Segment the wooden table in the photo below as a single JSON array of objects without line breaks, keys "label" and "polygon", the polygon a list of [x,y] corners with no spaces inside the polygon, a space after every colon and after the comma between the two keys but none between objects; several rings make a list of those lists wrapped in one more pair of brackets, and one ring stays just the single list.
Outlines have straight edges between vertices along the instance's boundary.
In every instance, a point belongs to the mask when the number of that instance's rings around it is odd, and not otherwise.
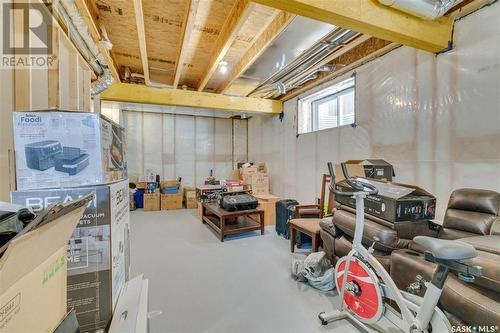
[{"label": "wooden table", "polygon": [[[230,212],[223,209],[216,203],[210,202],[206,202],[202,204],[202,222],[207,224],[211,227],[219,234],[221,243],[223,242],[226,235],[239,233],[256,230],[260,230],[262,235],[264,234],[264,210],[258,209],[235,211]],[[254,215],[258,215],[259,219],[258,221],[251,216]]]}]

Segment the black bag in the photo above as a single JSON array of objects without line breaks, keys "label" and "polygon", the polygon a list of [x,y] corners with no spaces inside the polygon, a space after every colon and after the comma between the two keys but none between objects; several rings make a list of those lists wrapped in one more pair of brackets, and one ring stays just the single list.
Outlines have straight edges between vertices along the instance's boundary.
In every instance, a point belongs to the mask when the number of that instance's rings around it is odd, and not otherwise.
[{"label": "black bag", "polygon": [[289,220],[294,218],[295,212],[295,206],[299,204],[296,200],[290,199],[281,200],[277,201],[275,206],[276,208],[276,224],[275,226],[277,234],[289,240]]},{"label": "black bag", "polygon": [[233,195],[225,195],[220,198],[220,206],[227,211],[249,210],[257,208],[258,204],[258,199],[248,194],[237,194]]}]

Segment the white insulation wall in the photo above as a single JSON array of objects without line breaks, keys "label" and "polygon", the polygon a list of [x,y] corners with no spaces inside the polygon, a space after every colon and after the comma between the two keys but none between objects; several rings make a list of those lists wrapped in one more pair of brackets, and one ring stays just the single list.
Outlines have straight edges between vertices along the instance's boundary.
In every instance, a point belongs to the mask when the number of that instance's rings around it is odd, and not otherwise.
[{"label": "white insulation wall", "polygon": [[275,117],[255,117],[249,120],[249,160],[267,162],[270,174],[271,190],[281,197],[295,198],[302,203],[312,203],[320,191],[321,174],[327,172],[326,166],[327,160],[336,162],[351,159],[382,158],[394,164],[397,182],[415,184],[431,192],[437,197],[438,211],[437,218],[442,218],[449,196],[453,189],[468,187],[489,189],[500,191],[500,37],[500,2],[461,19],[455,24],[454,39],[454,49],[444,54],[436,55],[406,47],[401,47],[363,66],[356,69],[356,96],[357,128],[346,126],[298,136],[296,123],[297,97],[284,104],[285,116],[282,123]]},{"label": "white insulation wall", "polygon": [[247,120],[168,114],[145,112],[123,111],[122,124],[127,130],[127,156],[129,176],[130,180],[136,180],[150,170],[164,179],[175,179],[182,176],[184,186],[193,186],[203,184],[204,180],[209,176],[210,170],[214,170],[214,175],[220,179],[228,178],[235,164],[242,161],[247,161]]}]

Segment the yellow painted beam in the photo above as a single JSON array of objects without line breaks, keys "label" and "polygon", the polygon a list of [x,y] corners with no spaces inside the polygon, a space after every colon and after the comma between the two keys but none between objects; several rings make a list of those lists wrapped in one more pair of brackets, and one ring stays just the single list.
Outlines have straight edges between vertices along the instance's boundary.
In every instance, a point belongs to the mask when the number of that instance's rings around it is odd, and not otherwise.
[{"label": "yellow painted beam", "polygon": [[434,21],[422,19],[385,6],[374,0],[251,0],[258,3],[328,23],[392,42],[432,52],[437,52],[447,49],[452,38],[452,31],[453,21],[448,17],[442,17]]},{"label": "yellow painted beam", "polygon": [[218,109],[241,112],[271,114],[279,114],[282,110],[282,102],[274,100],[246,97],[227,96],[219,94],[193,91],[178,89],[167,89],[148,87],[144,85],[136,84],[119,83],[112,85],[101,94],[101,99],[104,100],[135,103],[166,105],[171,105],[202,108]]}]

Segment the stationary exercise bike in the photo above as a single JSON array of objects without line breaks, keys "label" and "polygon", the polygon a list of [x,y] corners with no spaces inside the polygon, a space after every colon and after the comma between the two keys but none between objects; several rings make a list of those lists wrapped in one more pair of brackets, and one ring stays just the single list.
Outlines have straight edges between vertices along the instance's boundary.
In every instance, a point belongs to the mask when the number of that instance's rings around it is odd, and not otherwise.
[{"label": "stationary exercise bike", "polygon": [[[482,267],[468,265],[461,261],[477,256],[476,250],[469,244],[459,241],[445,240],[417,235],[413,240],[426,249],[425,259],[438,265],[430,282],[424,280],[421,276],[417,276],[416,281],[407,289],[409,292],[399,290],[388,273],[372,254],[376,240],[367,250],[362,244],[364,221],[364,199],[368,196],[379,193],[376,187],[366,181],[349,177],[345,163],[340,163],[346,182],[354,191],[340,191],[335,189],[335,174],[331,161],[328,166],[331,179],[329,190],[337,196],[353,196],[356,201],[356,226],[351,250],[346,256],[339,259],[335,268],[335,280],[340,299],[340,305],[337,309],[329,313],[321,312],[318,317],[324,325],[337,320],[348,319],[356,326],[368,332],[372,332],[380,329],[386,332],[402,331],[408,333],[433,333],[451,332],[451,326],[447,318],[437,305],[449,270],[457,271],[459,278],[467,282],[472,282],[474,278],[482,275]],[[423,287],[427,287],[423,298],[412,294],[419,291]]]}]

